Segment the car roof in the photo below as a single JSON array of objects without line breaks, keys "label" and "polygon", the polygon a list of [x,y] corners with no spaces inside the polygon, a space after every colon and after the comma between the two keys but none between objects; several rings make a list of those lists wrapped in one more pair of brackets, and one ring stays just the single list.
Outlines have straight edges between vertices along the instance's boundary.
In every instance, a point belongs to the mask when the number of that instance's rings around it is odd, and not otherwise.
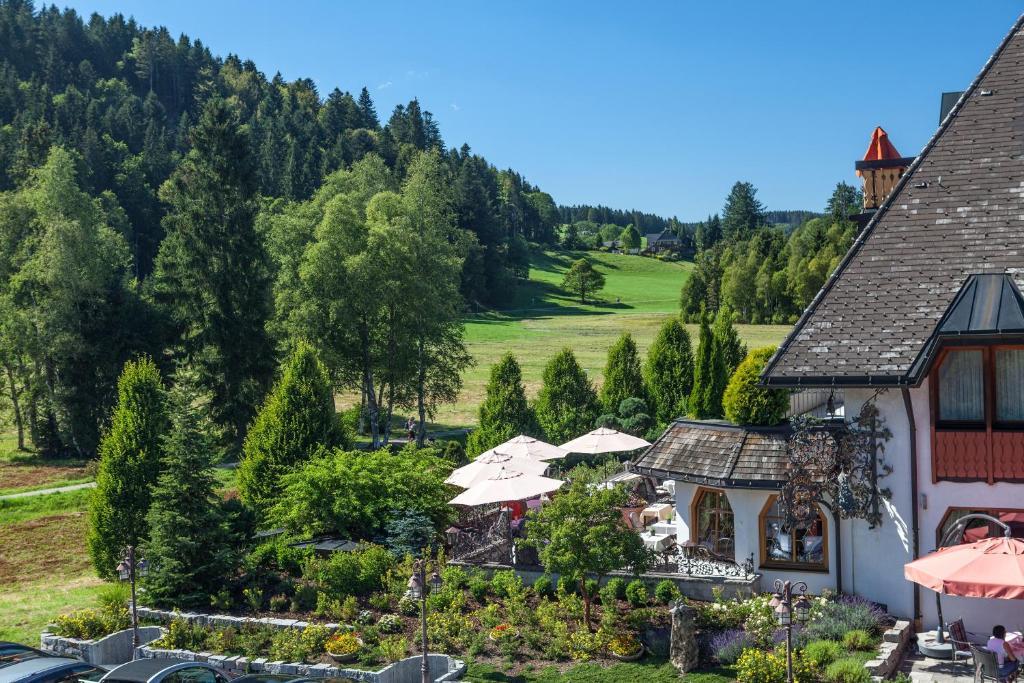
[{"label": "car roof", "polygon": [[107,681],[123,681],[133,683],[144,683],[161,671],[180,664],[192,664],[204,668],[216,668],[204,663],[181,659],[157,658],[144,658],[125,663],[113,669],[100,680]]},{"label": "car roof", "polygon": [[20,680],[45,671],[65,666],[84,664],[84,662],[75,659],[59,657],[38,657],[20,661],[0,669],[0,683],[9,683]]}]

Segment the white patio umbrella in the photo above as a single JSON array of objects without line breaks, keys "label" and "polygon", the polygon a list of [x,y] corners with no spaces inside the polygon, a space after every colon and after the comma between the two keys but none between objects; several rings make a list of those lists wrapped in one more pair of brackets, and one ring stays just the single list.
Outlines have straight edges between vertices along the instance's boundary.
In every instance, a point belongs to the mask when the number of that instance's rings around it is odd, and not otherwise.
[{"label": "white patio umbrella", "polygon": [[569,452],[559,447],[525,435],[519,435],[484,453],[498,452],[515,456],[530,458],[536,460],[553,460],[566,457]]},{"label": "white patio umbrella", "polygon": [[594,454],[631,451],[652,445],[647,441],[634,436],[611,429],[602,427],[594,430],[582,436],[561,445],[560,448],[572,453]]},{"label": "white patio umbrella", "polygon": [[489,451],[482,454],[469,464],[454,470],[450,476],[444,482],[466,488],[499,472],[503,467],[528,474],[535,475],[543,475],[548,467],[548,463],[534,459],[514,456],[510,454]]},{"label": "white patio umbrella", "polygon": [[564,482],[560,480],[526,473],[503,467],[489,477],[474,484],[449,502],[453,505],[473,506],[524,500],[557,490]]}]

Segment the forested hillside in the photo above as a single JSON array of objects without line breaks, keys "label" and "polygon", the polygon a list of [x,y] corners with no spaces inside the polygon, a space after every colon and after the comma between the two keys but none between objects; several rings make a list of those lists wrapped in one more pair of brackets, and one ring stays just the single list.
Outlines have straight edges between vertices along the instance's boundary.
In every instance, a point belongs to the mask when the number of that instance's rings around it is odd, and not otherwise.
[{"label": "forested hillside", "polygon": [[[45,159],[53,144],[77,152],[81,188],[95,197],[107,193],[124,212],[123,230],[131,248],[135,276],[148,276],[164,233],[159,188],[192,145],[189,133],[207,101],[223,97],[247,130],[257,192],[262,196],[297,200],[308,199],[328,175],[372,153],[379,155],[401,181],[415,155],[424,149],[445,149],[437,120],[415,100],[379,115],[366,88],[355,94],[338,90],[320,94],[308,78],[287,82],[278,74],[267,77],[254,63],[236,56],[218,57],[199,40],[173,36],[164,28],[147,29],[122,16],[82,18],[73,12],[44,6],[35,13],[29,0],[0,0],[0,189],[16,189]],[[455,181],[459,226],[473,234],[463,278],[463,293],[469,300],[498,304],[514,283],[512,275],[527,268],[524,240],[551,243],[559,216],[552,199],[514,171],[499,171],[464,146],[444,156]]]}]

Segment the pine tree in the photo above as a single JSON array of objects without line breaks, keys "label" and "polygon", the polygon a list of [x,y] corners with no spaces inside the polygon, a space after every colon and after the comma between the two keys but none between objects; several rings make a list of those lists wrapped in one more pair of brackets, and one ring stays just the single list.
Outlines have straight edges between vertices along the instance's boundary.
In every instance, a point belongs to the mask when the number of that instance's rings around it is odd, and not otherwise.
[{"label": "pine tree", "polygon": [[484,400],[479,409],[479,425],[469,436],[467,443],[467,453],[471,456],[475,456],[520,434],[534,435],[539,431],[535,416],[526,399],[520,366],[512,354],[508,353],[492,368]]},{"label": "pine tree", "polygon": [[646,401],[646,395],[637,348],[629,333],[624,333],[609,350],[604,375],[604,381],[600,393],[601,404],[605,413],[616,413],[621,401],[630,398],[638,398]]},{"label": "pine tree", "polygon": [[706,419],[721,416],[721,408],[720,393],[716,406],[716,384],[721,382],[716,373],[715,343],[713,335],[705,313],[701,319],[698,340],[698,345],[695,356],[693,385],[688,404],[689,413],[693,417],[700,419]]},{"label": "pine tree", "polygon": [[747,354],[747,348],[741,341],[733,324],[734,313],[728,305],[722,305],[717,312],[712,330],[716,346],[721,349],[721,355],[725,370],[725,378],[731,376]]},{"label": "pine tree", "polygon": [[756,189],[750,182],[736,182],[732,188],[726,201],[721,222],[723,238],[729,240],[737,241],[746,239],[759,227],[765,223],[764,207],[756,197]]},{"label": "pine tree", "polygon": [[114,409],[109,430],[103,435],[99,447],[99,465],[96,488],[90,501],[88,544],[91,559],[98,575],[108,579],[116,578],[116,567],[126,546],[137,546],[149,536],[146,516],[150,507],[152,487],[156,484],[161,467],[161,439],[167,428],[166,398],[159,371],[151,359],[144,358],[126,363],[118,383],[118,400]]},{"label": "pine tree", "polygon": [[362,87],[358,101],[358,105],[361,116],[362,128],[373,129],[378,129],[380,126],[379,121],[375,107],[371,97],[366,87]]},{"label": "pine tree", "polygon": [[212,464],[215,447],[202,416],[205,406],[197,404],[196,382],[189,372],[179,371],[177,383],[170,396],[170,427],[162,441],[163,456],[161,473],[152,495],[152,502],[147,519],[151,535],[142,553],[149,564],[149,570],[144,580],[148,599],[155,605],[182,607],[209,605],[209,598],[234,571],[237,558],[229,544],[228,532],[219,499],[215,495],[215,481]]},{"label": "pine tree", "polygon": [[176,326],[180,341],[180,355],[197,370],[202,388],[212,396],[211,410],[215,423],[223,429],[228,444],[238,448],[273,371],[273,349],[265,329],[271,304],[267,256],[253,225],[256,212],[256,180],[248,136],[225,101],[214,98],[208,102],[197,125],[192,130],[193,147],[161,190],[161,199],[170,206],[164,222],[168,235],[162,244],[157,258],[155,294]]},{"label": "pine tree", "polygon": [[563,443],[583,434],[591,429],[598,414],[597,396],[590,381],[571,350],[564,347],[546,366],[543,372],[543,383],[534,406],[538,422],[548,440],[554,443]]},{"label": "pine tree", "polygon": [[249,430],[243,448],[243,456],[239,468],[239,490],[243,501],[251,507],[262,520],[282,489],[281,478],[321,449],[332,450],[337,447],[349,447],[349,440],[334,407],[333,390],[326,369],[311,346],[299,341],[284,367],[281,378],[272,390]]},{"label": "pine tree", "polygon": [[672,317],[664,323],[648,351],[647,359],[644,369],[644,377],[649,397],[658,423],[664,424],[687,412],[687,401],[693,388],[694,358],[689,334],[678,318]]}]

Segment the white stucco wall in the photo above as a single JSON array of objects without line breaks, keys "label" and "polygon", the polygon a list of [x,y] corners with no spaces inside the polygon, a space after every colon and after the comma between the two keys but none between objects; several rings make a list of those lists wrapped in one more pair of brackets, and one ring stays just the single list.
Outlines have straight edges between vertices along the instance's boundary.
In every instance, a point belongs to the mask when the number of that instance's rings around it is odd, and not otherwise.
[{"label": "white stucco wall", "polygon": [[[920,551],[923,555],[935,550],[937,543],[937,531],[949,507],[1024,508],[1024,485],[1013,483],[997,483],[991,486],[985,482],[932,482],[931,431],[928,385],[926,381],[920,388],[911,390],[918,430],[919,496],[921,533],[920,538]],[[944,621],[949,621],[963,616],[967,630],[981,634],[988,634],[992,625],[1001,623],[1015,630],[1024,623],[1024,605],[1021,601],[966,598],[944,596],[942,600]],[[921,588],[922,614],[926,628],[933,628],[937,622],[934,592]]]}]

